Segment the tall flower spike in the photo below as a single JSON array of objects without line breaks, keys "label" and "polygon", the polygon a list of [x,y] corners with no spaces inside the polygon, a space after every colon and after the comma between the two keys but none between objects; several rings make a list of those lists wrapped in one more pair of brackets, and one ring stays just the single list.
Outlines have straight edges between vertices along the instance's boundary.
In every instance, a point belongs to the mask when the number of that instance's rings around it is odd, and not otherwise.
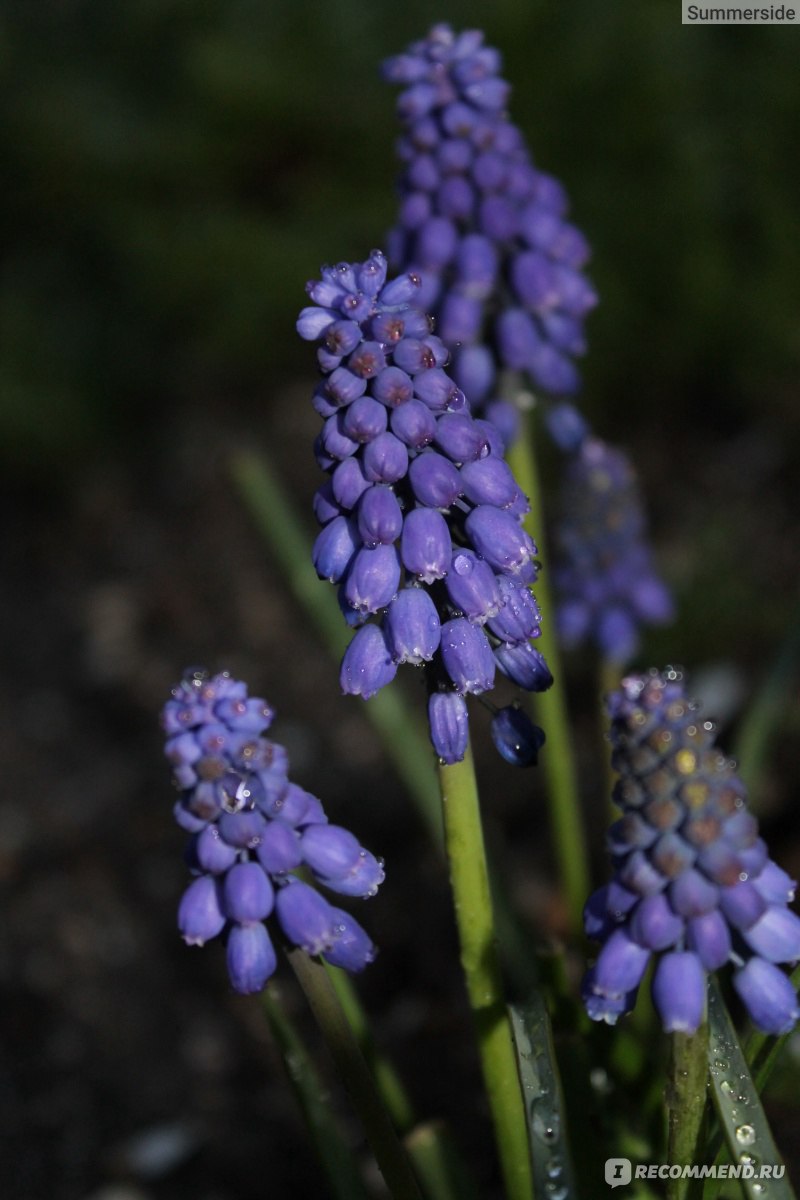
[{"label": "tall flower spike", "polygon": [[585,237],[566,220],[567,198],[560,183],[534,166],[520,131],[505,115],[510,87],[499,75],[501,62],[498,50],[485,46],[480,31],[457,32],[440,23],[422,40],[384,64],[384,78],[403,87],[396,108],[405,132],[397,147],[402,164],[398,222],[390,234],[389,247],[392,264],[420,275],[420,305],[437,318],[437,333],[454,352],[453,375],[476,407],[486,405],[486,414],[509,440],[515,436],[516,416],[507,402],[494,399],[499,371],[526,372],[536,389],[553,396],[576,393],[580,381],[573,359],[585,351],[583,320],[596,302],[595,290],[581,271],[590,254]]},{"label": "tall flower spike", "polygon": [[162,725],[167,737],[165,751],[181,794],[174,811],[177,823],[191,835],[187,858],[195,877],[180,901],[178,919],[180,931],[188,945],[201,945],[222,933],[226,935],[228,972],[233,988],[242,993],[259,992],[276,969],[275,951],[265,921],[274,914],[279,930],[289,941],[353,972],[363,969],[374,957],[376,949],[353,917],[334,906],[295,872],[302,868],[327,889],[344,896],[373,896],[384,877],[383,863],[361,847],[349,831],[329,824],[319,800],[288,780],[288,758],[283,747],[262,737],[274,714],[262,699],[248,697],[246,685],[223,673],[212,677],[201,670],[186,675],[162,710]]},{"label": "tall flower spike", "polygon": [[450,352],[431,332],[431,320],[409,304],[418,295],[419,279],[411,273],[387,282],[384,254],[374,250],[367,262],[322,269],[322,278],[306,286],[313,304],[302,311],[297,326],[301,338],[319,343],[318,359],[325,381],[315,392],[314,405],[325,422],[315,455],[331,478],[317,493],[314,509],[323,527],[312,552],[317,574],[338,584],[343,617],[356,631],[342,661],[342,691],[368,698],[392,680],[400,663],[426,664],[431,692],[450,698],[428,706],[433,747],[444,762],[460,761],[466,751],[467,733],[465,695],[492,689],[497,667],[519,686],[539,692],[553,681],[543,658],[529,643],[539,635],[539,611],[528,585],[537,577],[536,547],[520,522],[528,504],[504,459],[494,428],[471,415],[467,397],[446,371]]},{"label": "tall flower spike", "polygon": [[791,1030],[800,1014],[797,995],[778,965],[800,959],[800,920],[788,907],[796,886],[770,858],[755,819],[746,807],[745,790],[733,764],[715,747],[713,723],[699,718],[696,706],[688,701],[680,672],[669,667],[666,672],[627,677],[607,701],[611,722],[612,764],[620,776],[613,795],[623,814],[610,830],[609,842],[614,868],[613,880],[590,896],[585,912],[586,935],[603,943],[597,962],[585,976],[583,991],[589,1017],[611,1023],[634,1006],[636,990],[652,958],[655,962],[652,988],[654,1002],[666,1031],[694,1032],[703,1019],[707,973],[733,963],[733,985],[755,1025],[775,1036]]},{"label": "tall flower spike", "polygon": [[637,651],[640,627],[668,623],[674,615],[670,593],[657,574],[646,536],[644,512],[634,471],[625,453],[596,438],[584,437],[570,455],[561,492],[560,513],[555,527],[553,579],[558,600],[556,622],[563,645],[573,648],[591,637],[607,659],[624,665]]}]

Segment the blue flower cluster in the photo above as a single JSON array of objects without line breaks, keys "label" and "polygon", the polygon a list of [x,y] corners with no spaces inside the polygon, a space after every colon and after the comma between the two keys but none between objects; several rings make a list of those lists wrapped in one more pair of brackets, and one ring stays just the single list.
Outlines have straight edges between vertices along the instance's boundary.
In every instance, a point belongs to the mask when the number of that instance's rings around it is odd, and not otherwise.
[{"label": "blue flower cluster", "polygon": [[715,747],[713,723],[699,719],[696,706],[688,701],[679,670],[625,678],[619,691],[607,698],[611,720],[612,764],[620,776],[613,796],[624,815],[611,827],[609,840],[614,866],[613,880],[593,894],[585,909],[585,928],[589,937],[604,943],[598,958],[584,980],[584,998],[590,1018],[612,1022],[633,1007],[639,984],[652,957],[657,958],[652,985],[653,999],[666,1031],[695,1032],[704,1017],[707,973],[734,963],[733,985],[755,1025],[769,1034],[789,1032],[800,1014],[797,995],[779,965],[800,959],[800,919],[788,908],[796,885],[769,857],[755,818],[747,809],[744,789],[733,764]]},{"label": "blue flower cluster", "polygon": [[284,748],[261,736],[271,723],[273,712],[262,699],[248,697],[246,685],[223,673],[212,677],[195,670],[175,688],[161,715],[166,739],[165,751],[181,794],[174,811],[179,825],[192,835],[187,857],[195,878],[180,900],[178,924],[187,945],[201,945],[222,933],[227,934],[227,966],[232,985],[239,993],[259,992],[276,969],[276,952],[264,921],[274,913],[283,936],[312,955],[324,954],[328,962],[357,972],[373,959],[376,952],[367,934],[349,913],[335,907],[296,873],[302,867],[327,889],[345,896],[374,896],[384,877],[382,862],[363,848],[348,830],[329,824],[319,799],[288,780],[288,759]]},{"label": "blue flower cluster", "polygon": [[507,402],[494,399],[499,369],[527,372],[536,387],[559,396],[578,391],[579,377],[573,359],[585,351],[583,320],[596,302],[595,291],[581,270],[590,254],[583,234],[566,220],[567,200],[562,185],[533,165],[520,130],[508,120],[505,110],[511,88],[499,75],[501,61],[498,51],[484,45],[481,31],[458,33],[440,23],[424,38],[384,64],[384,77],[403,86],[397,105],[404,132],[397,149],[402,162],[400,215],[388,241],[392,265],[420,275],[419,306],[437,318],[437,333],[454,352],[453,375],[477,409],[482,404],[509,441],[515,434],[516,415]]},{"label": "blue flower cluster", "polygon": [[[446,371],[450,351],[431,332],[431,320],[409,302],[418,299],[419,277],[407,273],[387,283],[385,256],[375,250],[365,263],[323,268],[321,279],[306,285],[312,305],[301,312],[296,328],[302,338],[319,343],[318,360],[324,379],[314,395],[314,406],[325,422],[316,444],[316,460],[331,476],[315,496],[315,513],[323,528],[314,545],[313,560],[318,575],[338,585],[340,606],[348,623],[357,629],[340,667],[343,692],[368,698],[392,680],[400,663],[428,664],[430,733],[436,752],[445,763],[462,759],[468,742],[466,696],[491,690],[497,667],[520,687],[537,692],[553,681],[543,657],[531,643],[539,634],[540,613],[529,586],[537,578],[536,547],[520,522],[529,506],[503,456],[503,446],[492,424],[472,417],[466,396]],[[529,737],[540,744],[540,733],[530,726]]]},{"label": "blue flower cluster", "polygon": [[634,470],[624,452],[595,437],[585,436],[586,427],[571,405],[554,408],[549,424],[556,441],[572,451],[567,460],[554,539],[553,581],[558,600],[556,623],[563,645],[574,648],[590,636],[607,659],[618,664],[628,662],[637,649],[641,624],[659,625],[673,618],[671,595],[657,574],[646,535],[644,513]]}]

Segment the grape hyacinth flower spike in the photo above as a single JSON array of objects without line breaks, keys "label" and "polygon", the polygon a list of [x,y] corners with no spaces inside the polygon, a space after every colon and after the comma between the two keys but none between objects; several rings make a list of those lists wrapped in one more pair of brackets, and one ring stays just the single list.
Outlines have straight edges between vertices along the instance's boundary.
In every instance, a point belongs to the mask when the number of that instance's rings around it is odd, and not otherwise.
[{"label": "grape hyacinth flower spike", "polygon": [[187,856],[194,878],[179,903],[178,925],[188,945],[201,945],[223,933],[226,937],[228,974],[236,992],[260,992],[276,968],[276,953],[265,920],[273,918],[281,936],[313,956],[323,954],[328,962],[354,972],[363,969],[376,955],[370,938],[351,915],[328,901],[315,885],[344,896],[373,896],[384,877],[383,865],[346,829],[329,824],[319,799],[288,779],[289,760],[283,747],[262,737],[274,715],[264,700],[248,696],[246,685],[223,673],[213,676],[196,670],[183,678],[162,710],[162,725],[167,738],[165,749],[180,795],[174,810],[177,823],[191,835]]},{"label": "grape hyacinth flower spike", "polygon": [[612,765],[619,774],[613,797],[624,815],[610,829],[609,844],[615,870],[611,882],[594,893],[585,907],[586,935],[603,943],[598,959],[584,979],[584,999],[590,1017],[611,1023],[634,1006],[636,990],[651,960],[655,963],[652,988],[654,1002],[666,1032],[694,1033],[705,1015],[706,974],[733,963],[733,985],[755,1026],[770,1034],[784,1034],[794,1026],[800,1011],[794,987],[779,966],[800,959],[800,918],[788,907],[796,887],[783,870],[770,859],[734,765],[714,745],[713,723],[699,719],[696,706],[688,701],[680,671],[628,676],[607,701],[611,722]]},{"label": "grape hyacinth flower spike", "polygon": [[341,665],[342,690],[367,699],[392,680],[400,663],[426,664],[430,691],[429,724],[436,753],[447,764],[463,759],[467,743],[466,695],[492,690],[497,667],[520,687],[539,692],[550,685],[553,676],[532,641],[539,635],[540,612],[529,586],[537,576],[536,547],[520,521],[529,506],[506,462],[494,427],[472,416],[466,395],[446,371],[450,352],[431,331],[431,320],[414,306],[420,281],[411,273],[386,282],[386,259],[375,250],[364,263],[323,268],[321,278],[306,287],[313,304],[301,312],[296,328],[303,339],[318,343],[317,357],[324,379],[314,394],[314,406],[325,423],[316,445],[317,461],[331,477],[317,492],[314,508],[322,527],[312,557],[319,576],[336,584],[345,621],[356,630]]},{"label": "grape hyacinth flower spike", "polygon": [[561,491],[560,513],[555,527],[553,579],[558,601],[556,622],[563,646],[572,649],[591,637],[608,661],[623,665],[636,653],[641,626],[667,624],[674,616],[671,595],[657,573],[646,535],[644,512],[635,473],[625,453],[597,438],[586,435],[586,428],[573,408],[563,405],[548,423],[561,447],[571,450]]},{"label": "grape hyacinth flower spike", "polygon": [[535,388],[552,397],[575,394],[581,382],[573,360],[585,351],[583,321],[596,302],[595,290],[582,272],[590,251],[583,234],[566,220],[567,198],[559,182],[533,165],[522,134],[505,113],[511,86],[500,77],[500,52],[485,45],[480,31],[455,32],[448,24],[437,24],[425,38],[384,63],[384,78],[401,86],[396,108],[404,131],[397,148],[402,164],[398,221],[389,237],[389,256],[394,267],[420,275],[420,306],[436,317],[438,335],[454,351],[453,375],[475,406],[496,423],[509,444],[516,435],[516,413],[507,401],[496,399],[499,371],[526,372]]}]

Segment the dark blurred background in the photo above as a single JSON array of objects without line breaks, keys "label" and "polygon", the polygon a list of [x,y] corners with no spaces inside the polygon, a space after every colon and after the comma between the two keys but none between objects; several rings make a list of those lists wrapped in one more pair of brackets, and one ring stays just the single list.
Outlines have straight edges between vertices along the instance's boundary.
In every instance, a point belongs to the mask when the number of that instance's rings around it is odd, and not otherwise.
[{"label": "dark blurred background", "polygon": [[[232,669],[280,710],[274,736],[289,746],[295,776],[390,863],[391,879],[365,917],[383,952],[362,983],[381,1037],[405,1064],[421,1112],[451,1117],[467,1147],[487,1141],[442,871],[365,721],[360,702],[339,696],[335,669],[288,592],[231,487],[227,463],[235,447],[270,449],[303,514],[319,476],[311,456],[313,359],[293,333],[305,281],[323,262],[364,258],[394,220],[394,91],[379,81],[378,64],[440,20],[485,28],[513,84],[512,116],[527,134],[536,162],[566,182],[574,219],[589,235],[601,304],[590,320],[584,406],[598,432],[630,450],[642,476],[660,563],[678,598],[679,622],[647,640],[639,666],[678,660],[694,670],[728,720],[728,745],[796,625],[800,433],[800,35],[794,27],[683,27],[673,0],[478,3],[332,0],[5,0],[0,6],[3,271],[0,289],[0,453],[3,470],[0,623],[5,680],[0,731],[6,785],[0,803],[0,1178],[4,1200],[250,1200],[271,1186],[325,1196],[255,1002],[229,995],[220,948],[188,952],[174,933],[174,908],[185,877],[155,714],[186,664]],[[506,856],[508,886],[537,939],[557,935],[561,913],[538,782],[492,759],[480,721],[475,735],[490,808],[489,836]],[[762,818],[788,870],[800,870],[793,756],[800,720],[795,686],[788,689],[759,793]],[[590,658],[577,654],[567,663],[587,809],[600,857],[601,748],[595,726],[598,687]],[[473,1151],[474,1172],[486,1196],[495,1185],[491,1160]],[[302,1003],[282,975],[288,1005],[305,1021]]]}]

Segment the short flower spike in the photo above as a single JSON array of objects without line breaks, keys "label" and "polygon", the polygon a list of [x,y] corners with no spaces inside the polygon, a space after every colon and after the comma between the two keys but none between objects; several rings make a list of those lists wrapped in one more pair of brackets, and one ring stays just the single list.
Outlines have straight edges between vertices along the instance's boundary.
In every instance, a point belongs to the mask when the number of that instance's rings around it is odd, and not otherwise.
[{"label": "short flower spike", "polygon": [[346,830],[330,824],[319,800],[288,780],[288,759],[284,748],[262,736],[271,723],[273,712],[262,699],[248,697],[246,685],[224,673],[213,676],[194,670],[175,688],[161,715],[167,739],[165,750],[181,795],[174,809],[177,823],[191,835],[187,857],[195,878],[180,900],[178,921],[180,931],[188,945],[201,945],[223,933],[226,939],[228,973],[234,990],[244,993],[260,992],[276,968],[276,954],[265,922],[274,915],[280,934],[291,942],[353,972],[363,969],[375,957],[374,945],[352,916],[333,906],[319,891],[294,873],[304,867],[316,883],[339,895],[366,897],[374,895],[384,876],[383,865]]},{"label": "short flower spike", "polygon": [[686,695],[681,673],[670,667],[663,673],[628,676],[606,702],[611,719],[612,764],[620,776],[613,795],[623,814],[610,830],[609,841],[615,872],[611,883],[596,891],[585,906],[586,935],[603,943],[598,959],[585,978],[583,992],[589,1017],[611,1023],[634,1006],[636,990],[651,959],[655,961],[652,990],[655,1005],[666,1032],[695,1032],[703,1018],[707,973],[733,963],[733,984],[755,1025],[775,1036],[792,1030],[800,1012],[797,995],[778,965],[800,959],[800,918],[787,906],[794,897],[794,883],[771,859],[746,804],[745,789],[732,764],[714,745],[713,723],[702,719]]}]

